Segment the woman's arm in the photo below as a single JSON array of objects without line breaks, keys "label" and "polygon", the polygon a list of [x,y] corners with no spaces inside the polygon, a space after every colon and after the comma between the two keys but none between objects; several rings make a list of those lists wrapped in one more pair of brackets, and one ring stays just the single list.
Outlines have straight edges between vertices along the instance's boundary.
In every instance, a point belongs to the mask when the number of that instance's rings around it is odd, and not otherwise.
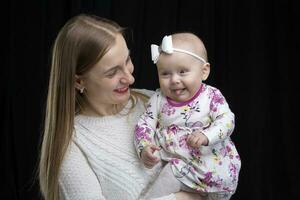
[{"label": "woman's arm", "polygon": [[66,153],[64,160],[61,167],[59,179],[59,183],[60,199],[71,200],[93,199],[98,200],[105,200],[105,198],[102,194],[101,186],[96,176],[90,167],[86,159],[78,147],[74,142],[71,142],[70,146]]},{"label": "woman's arm", "polygon": [[182,192],[178,192],[174,195],[176,196],[176,200],[203,200],[203,198],[199,195],[201,194],[187,192],[181,191]]},{"label": "woman's arm", "polygon": [[201,194],[187,192],[181,191],[179,192],[177,192],[177,193],[166,196],[161,197],[152,199],[150,200],[203,200],[203,198],[199,195]]}]

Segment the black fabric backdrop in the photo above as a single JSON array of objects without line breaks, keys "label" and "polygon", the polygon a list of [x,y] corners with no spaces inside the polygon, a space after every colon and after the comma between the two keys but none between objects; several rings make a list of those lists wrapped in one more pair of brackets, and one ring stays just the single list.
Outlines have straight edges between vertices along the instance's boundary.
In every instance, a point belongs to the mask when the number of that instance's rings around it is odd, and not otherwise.
[{"label": "black fabric backdrop", "polygon": [[128,28],[128,42],[132,52],[136,81],[134,86],[140,88],[154,89],[158,87],[156,69],[150,58],[150,43],[159,44],[164,35],[179,31],[192,31],[202,38],[207,48],[212,70],[207,83],[217,87],[222,91],[236,117],[236,127],[232,138],[238,148],[242,161],[242,168],[237,192],[232,199],[252,200],[295,199],[300,197],[299,193],[298,150],[296,136],[297,132],[298,98],[297,81],[299,77],[296,70],[299,65],[299,8],[293,0],[267,2],[260,0],[236,1],[204,0],[192,1],[174,0],[170,1],[150,0],[115,1],[111,0],[66,0],[20,1],[13,0],[8,3],[1,3],[1,48],[3,49],[1,67],[1,97],[0,101],[1,145],[1,193],[0,199],[40,199],[35,173],[36,173],[38,157],[50,64],[50,47],[58,31],[70,17],[83,12],[109,18]]}]

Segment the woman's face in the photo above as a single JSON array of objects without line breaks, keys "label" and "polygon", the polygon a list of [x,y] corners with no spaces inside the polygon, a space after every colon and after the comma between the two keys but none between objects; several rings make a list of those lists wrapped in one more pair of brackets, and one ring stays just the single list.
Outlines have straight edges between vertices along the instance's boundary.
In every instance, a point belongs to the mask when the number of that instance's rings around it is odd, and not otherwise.
[{"label": "woman's face", "polygon": [[116,37],[116,41],[115,43],[95,66],[85,74],[82,77],[82,84],[85,89],[85,94],[89,104],[93,107],[100,111],[107,111],[112,108],[116,104],[123,104],[127,102],[130,96],[129,86],[134,83],[134,78],[132,75],[134,69],[125,40],[121,34]]}]

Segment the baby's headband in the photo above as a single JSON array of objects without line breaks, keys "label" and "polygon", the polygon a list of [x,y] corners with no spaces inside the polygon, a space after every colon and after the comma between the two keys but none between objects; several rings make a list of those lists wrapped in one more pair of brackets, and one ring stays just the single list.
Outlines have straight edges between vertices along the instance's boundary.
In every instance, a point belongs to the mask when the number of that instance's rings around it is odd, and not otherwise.
[{"label": "baby's headband", "polygon": [[172,54],[174,51],[184,53],[190,55],[199,60],[205,63],[207,63],[204,58],[201,57],[189,51],[181,49],[175,48],[173,48],[172,40],[172,36],[171,35],[169,36],[164,36],[163,40],[162,41],[161,46],[155,45],[156,44],[151,44],[151,52],[152,60],[154,63],[155,64],[157,63],[159,55],[160,55],[161,51],[168,54]]}]

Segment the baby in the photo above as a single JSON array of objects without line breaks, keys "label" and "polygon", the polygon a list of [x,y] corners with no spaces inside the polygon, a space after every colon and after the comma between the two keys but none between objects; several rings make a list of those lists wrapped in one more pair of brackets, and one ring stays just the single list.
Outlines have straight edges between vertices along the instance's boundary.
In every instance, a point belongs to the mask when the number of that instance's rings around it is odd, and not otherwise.
[{"label": "baby", "polygon": [[177,33],[163,38],[161,46],[151,45],[152,59],[157,67],[160,87],[150,99],[145,112],[141,117],[135,129],[135,143],[138,154],[146,167],[151,168],[161,161],[165,164],[161,172],[143,199],[150,199],[181,191],[196,192],[205,199],[230,199],[237,187],[241,161],[235,146],[230,137],[234,129],[234,115],[231,111],[224,97],[218,89],[203,83],[208,78],[210,71],[210,65],[207,61],[207,53],[203,42],[195,35],[191,33]]}]

